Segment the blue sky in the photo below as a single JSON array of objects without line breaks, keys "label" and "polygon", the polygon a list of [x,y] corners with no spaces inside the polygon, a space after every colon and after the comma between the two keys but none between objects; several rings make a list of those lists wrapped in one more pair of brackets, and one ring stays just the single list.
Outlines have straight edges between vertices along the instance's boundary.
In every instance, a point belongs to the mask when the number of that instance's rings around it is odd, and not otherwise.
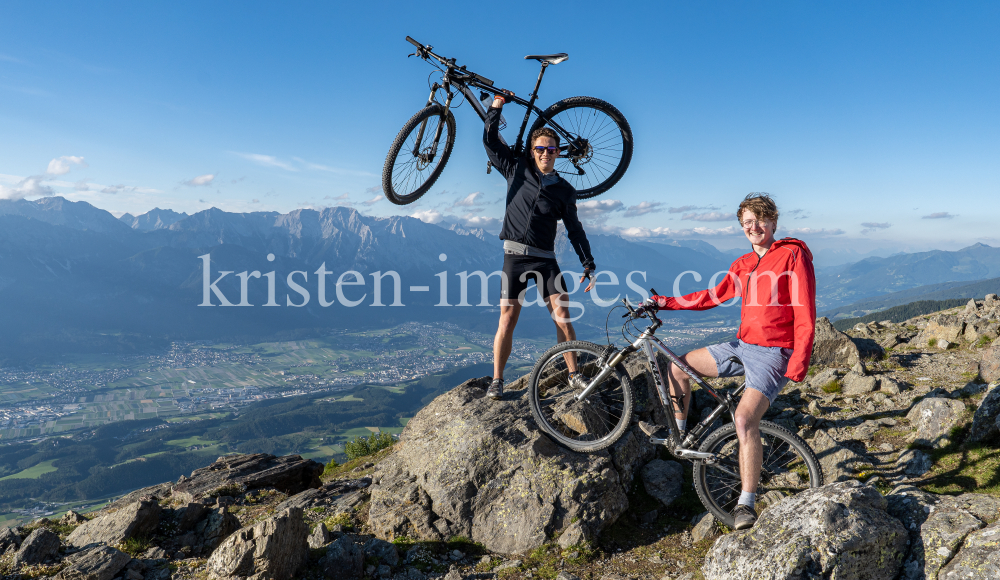
[{"label": "blue sky", "polygon": [[142,213],[156,206],[190,213],[214,206],[231,211],[281,211],[346,203],[374,215],[416,214],[429,221],[492,226],[502,215],[503,183],[496,173],[486,175],[480,123],[467,106],[457,110],[457,149],[434,191],[412,206],[392,206],[377,191],[386,152],[398,129],[425,102],[430,66],[408,55],[407,34],[521,94],[529,93],[538,69],[524,54],[568,51],[571,59],[548,70],[539,101],[545,105],[572,95],[593,95],[615,104],[629,119],[635,135],[635,156],[621,183],[582,210],[588,230],[674,238],[695,237],[725,248],[746,244],[729,215],[750,190],[773,193],[784,213],[778,233],[803,238],[815,247],[860,252],[958,248],[979,241],[999,246],[1000,192],[1000,4],[993,2],[682,2],[626,3],[524,4],[424,3],[64,2],[53,5],[3,1],[0,43],[0,195],[11,198],[58,194],[119,213]]}]

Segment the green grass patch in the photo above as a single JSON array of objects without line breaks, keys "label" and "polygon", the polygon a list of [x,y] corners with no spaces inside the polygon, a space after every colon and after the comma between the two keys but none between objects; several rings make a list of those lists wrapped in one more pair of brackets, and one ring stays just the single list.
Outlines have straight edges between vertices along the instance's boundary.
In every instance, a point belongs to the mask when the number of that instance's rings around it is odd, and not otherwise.
[{"label": "green grass patch", "polygon": [[822,391],[829,394],[838,393],[842,392],[842,386],[839,380],[833,380],[821,386]]},{"label": "green grass patch", "polygon": [[380,450],[393,446],[396,440],[390,433],[374,433],[367,437],[360,436],[345,445],[345,452],[349,459],[355,459],[375,454]]},{"label": "green grass patch", "polygon": [[164,444],[184,448],[197,445],[213,445],[217,442],[205,439],[200,436],[193,436],[183,439],[167,441]]},{"label": "green grass patch", "polygon": [[946,449],[930,453],[935,463],[928,477],[917,484],[926,491],[941,494],[959,494],[968,492],[983,493],[1000,497],[1000,449],[990,445],[973,444],[963,448],[955,444]]},{"label": "green grass patch", "polygon": [[146,537],[130,537],[123,542],[118,544],[117,548],[135,558],[137,558],[149,548],[151,544],[150,539]]},{"label": "green grass patch", "polygon": [[56,471],[59,469],[53,466],[55,459],[52,460],[44,461],[20,472],[0,478],[0,481],[14,479],[37,479],[42,475]]},{"label": "green grass patch", "polygon": [[937,344],[937,340],[936,338],[932,338],[928,340],[928,346],[931,347],[935,347]]}]

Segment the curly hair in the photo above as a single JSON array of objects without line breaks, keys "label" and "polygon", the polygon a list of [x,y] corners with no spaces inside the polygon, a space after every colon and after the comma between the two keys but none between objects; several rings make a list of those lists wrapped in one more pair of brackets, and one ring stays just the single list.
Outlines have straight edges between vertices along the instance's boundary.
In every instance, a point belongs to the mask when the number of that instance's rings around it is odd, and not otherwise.
[{"label": "curly hair", "polygon": [[536,140],[541,137],[548,137],[554,139],[558,148],[560,141],[560,137],[554,130],[548,127],[542,127],[532,132],[529,143],[533,147]]},{"label": "curly hair", "polygon": [[773,220],[776,226],[779,215],[779,211],[775,203],[767,192],[750,192],[740,204],[736,213],[737,218],[742,224],[743,212],[748,210],[754,214],[757,219]]}]

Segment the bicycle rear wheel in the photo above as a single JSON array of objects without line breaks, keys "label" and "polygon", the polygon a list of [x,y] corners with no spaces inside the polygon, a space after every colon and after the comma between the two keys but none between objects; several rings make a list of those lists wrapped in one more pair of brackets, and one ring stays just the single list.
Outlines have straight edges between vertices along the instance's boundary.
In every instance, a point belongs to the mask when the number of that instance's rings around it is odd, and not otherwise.
[{"label": "bicycle rear wheel", "polygon": [[427,192],[438,178],[449,158],[455,141],[455,119],[450,110],[445,116],[442,105],[433,104],[418,112],[404,125],[395,138],[385,161],[382,177],[382,188],[387,199],[396,205],[405,205],[414,202]]},{"label": "bicycle rear wheel", "polygon": [[573,404],[578,392],[568,384],[569,364],[573,361],[580,372],[589,380],[598,374],[604,347],[586,341],[570,341],[559,344],[545,352],[539,359],[532,371],[529,382],[529,400],[532,414],[539,427],[561,445],[578,452],[593,452],[608,447],[617,441],[628,427],[633,411],[632,385],[623,365],[619,364],[609,376],[583,401]]},{"label": "bicycle rear wheel", "polygon": [[[549,125],[556,124],[572,136],[569,143],[561,142],[562,152],[554,167],[577,191],[577,199],[587,199],[605,192],[619,181],[629,166],[633,148],[633,138],[629,124],[619,110],[605,101],[591,97],[572,97],[557,102],[544,111],[544,117],[549,119]],[[540,116],[534,122],[528,136],[530,148],[530,134],[547,124]]]},{"label": "bicycle rear wheel", "polygon": [[[763,450],[763,460],[761,477],[756,493],[758,498],[769,491],[777,490],[792,494],[824,484],[822,470],[813,450],[800,437],[773,423],[762,421],[760,427]],[[702,461],[694,461],[694,486],[701,501],[718,520],[731,528],[735,524],[731,513],[738,501],[742,488],[739,470],[739,443],[734,424],[730,423],[709,434],[698,450],[715,454],[719,460],[713,466]]]}]

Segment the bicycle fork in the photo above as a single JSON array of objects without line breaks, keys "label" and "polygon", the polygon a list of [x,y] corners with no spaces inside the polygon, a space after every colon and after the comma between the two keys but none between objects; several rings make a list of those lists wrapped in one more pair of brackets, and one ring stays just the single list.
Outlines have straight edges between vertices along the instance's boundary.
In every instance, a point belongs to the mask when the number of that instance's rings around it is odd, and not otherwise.
[{"label": "bicycle fork", "polygon": [[445,88],[448,97],[444,106],[444,110],[434,136],[430,152],[422,158],[420,152],[422,142],[428,119],[425,119],[421,124],[416,135],[413,153],[414,157],[421,157],[422,162],[430,163],[435,157],[448,112],[453,99],[453,95],[447,86],[441,86],[436,83],[433,85],[426,107],[435,102],[434,98],[438,89]]}]

